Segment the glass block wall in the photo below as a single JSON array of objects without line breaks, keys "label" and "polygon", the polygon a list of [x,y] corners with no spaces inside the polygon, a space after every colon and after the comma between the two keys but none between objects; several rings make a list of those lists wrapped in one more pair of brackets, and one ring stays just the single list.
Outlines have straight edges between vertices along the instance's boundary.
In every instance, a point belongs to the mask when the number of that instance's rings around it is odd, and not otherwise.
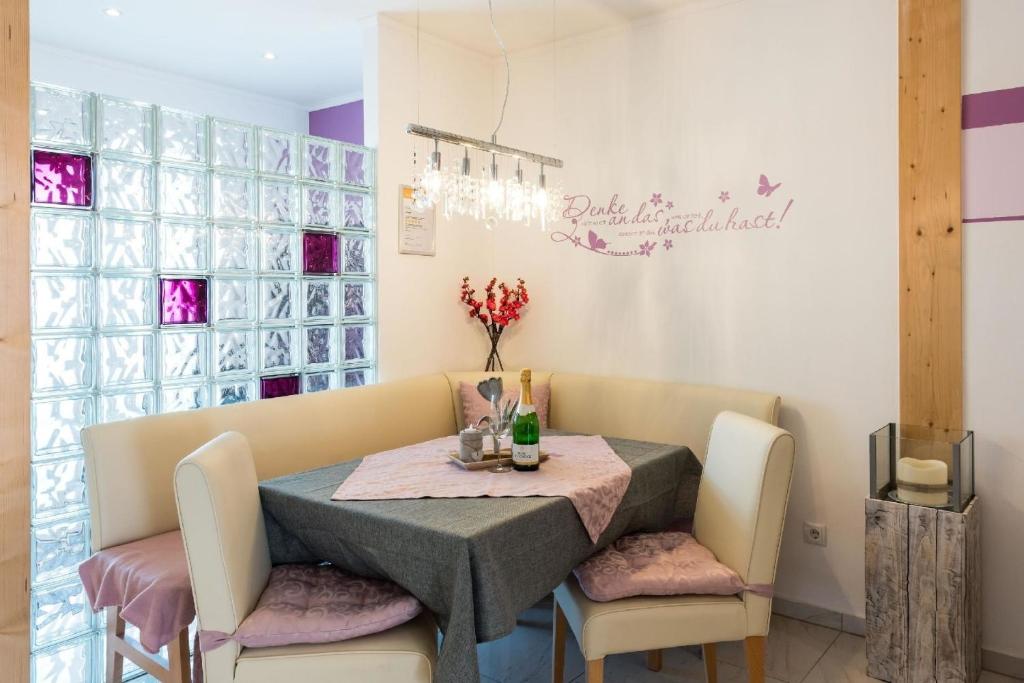
[{"label": "glass block wall", "polygon": [[[374,307],[374,156],[372,150],[324,139],[43,84],[32,84],[31,262],[32,266],[32,578],[31,605],[33,680],[42,683],[98,680],[103,658],[99,618],[92,615],[77,576],[77,565],[90,555],[89,524],[80,429],[96,422],[360,385],[374,381],[375,344]],[[127,677],[142,673],[126,661]]]}]

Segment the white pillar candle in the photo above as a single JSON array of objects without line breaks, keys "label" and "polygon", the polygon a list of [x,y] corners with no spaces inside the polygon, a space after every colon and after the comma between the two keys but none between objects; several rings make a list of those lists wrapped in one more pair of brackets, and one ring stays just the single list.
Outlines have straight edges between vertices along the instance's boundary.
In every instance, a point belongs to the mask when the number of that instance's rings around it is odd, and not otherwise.
[{"label": "white pillar candle", "polygon": [[941,460],[924,460],[906,457],[900,459],[897,464],[897,484],[898,496],[902,501],[916,505],[931,506],[944,506],[948,504],[948,466]]}]

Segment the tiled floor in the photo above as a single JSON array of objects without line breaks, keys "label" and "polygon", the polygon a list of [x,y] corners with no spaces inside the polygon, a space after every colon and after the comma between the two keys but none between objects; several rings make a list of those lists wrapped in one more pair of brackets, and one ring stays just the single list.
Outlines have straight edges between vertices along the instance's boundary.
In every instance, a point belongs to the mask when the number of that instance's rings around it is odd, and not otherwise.
[{"label": "tiled floor", "polygon": [[[867,677],[863,638],[823,626],[776,615],[773,619],[766,649],[767,683],[868,683],[875,680]],[[551,674],[551,602],[545,601],[521,615],[517,630],[506,638],[478,646],[483,682],[488,683],[549,683]],[[698,648],[679,648],[665,651],[663,669],[657,673],[647,671],[643,653],[612,656],[606,659],[605,680],[609,683],[704,683],[704,671]],[[719,682],[724,683],[741,683],[747,681],[742,643],[728,643],[719,645]],[[584,683],[584,664],[577,645],[570,632],[566,647],[566,682]],[[978,683],[1011,683],[1018,680],[985,671]]]}]

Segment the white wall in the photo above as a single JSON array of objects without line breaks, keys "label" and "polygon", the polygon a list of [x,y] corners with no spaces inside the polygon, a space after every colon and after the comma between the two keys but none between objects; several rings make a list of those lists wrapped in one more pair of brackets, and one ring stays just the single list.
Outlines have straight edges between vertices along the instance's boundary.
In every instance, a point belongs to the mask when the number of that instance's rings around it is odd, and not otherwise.
[{"label": "white wall", "polygon": [[308,129],[308,112],[306,108],[294,103],[245,92],[175,74],[153,70],[39,43],[33,42],[30,55],[32,80],[201,113],[254,124],[305,133]]},{"label": "white wall", "polygon": [[[366,24],[367,58],[364,75],[366,145],[378,146],[379,350],[381,379],[390,380],[444,370],[482,368],[489,349],[481,325],[471,323],[458,300],[461,277],[468,274],[478,282],[490,276],[492,259],[491,235],[470,220],[445,221],[438,215],[436,257],[398,254],[398,186],[411,183],[413,140],[405,131],[406,125],[419,119],[425,125],[483,136],[492,124],[491,60],[423,33],[418,68],[415,30],[381,16]],[[419,148],[421,164],[429,150],[421,140]]]},{"label": "white wall", "polygon": [[[612,257],[566,246],[537,231],[511,227],[497,232],[496,270],[532,283],[531,311],[506,348],[509,364],[742,387],[777,392],[783,397],[782,424],[797,437],[798,459],[777,585],[778,596],[863,616],[863,501],[867,491],[867,434],[897,417],[898,368],[897,313],[897,15],[891,3],[749,0],[742,2],[705,2],[630,25],[560,43],[557,52],[557,94],[552,93],[553,59],[549,49],[513,55],[513,90],[504,142],[564,157],[563,183],[569,193],[586,192],[599,201],[616,193],[632,207],[658,191],[687,211],[739,206],[745,213],[795,200],[781,229],[674,235],[671,252],[659,246],[651,256]],[[805,545],[800,534],[803,520],[828,524],[828,548]],[[604,227],[609,249],[628,248],[639,240]],[[761,172],[781,185],[770,200],[755,194]],[[495,96],[504,82],[503,65],[496,63]],[[723,189],[732,192],[728,205],[716,199]]]}]

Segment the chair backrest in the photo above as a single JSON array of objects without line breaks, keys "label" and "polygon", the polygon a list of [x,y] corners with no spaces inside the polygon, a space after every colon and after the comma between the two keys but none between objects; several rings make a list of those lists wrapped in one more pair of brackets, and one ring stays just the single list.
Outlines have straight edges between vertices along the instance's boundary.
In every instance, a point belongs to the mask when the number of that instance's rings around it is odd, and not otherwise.
[{"label": "chair backrest", "polygon": [[687,446],[703,462],[709,433],[716,416],[723,411],[734,411],[771,424],[777,424],[781,399],[775,394],[740,389],[680,383],[556,372],[551,375],[551,401],[549,419],[550,427],[569,431]]},{"label": "chair backrest", "polygon": [[[694,537],[714,553],[718,560],[736,571],[747,584],[773,584],[788,500],[794,461],[794,440],[791,434],[780,428],[739,413],[723,412],[716,418],[712,427],[696,504],[694,527]],[[771,599],[748,592],[743,595],[747,607],[748,635],[762,635],[767,633]]]},{"label": "chair backrest", "polygon": [[[253,459],[246,438],[237,432],[225,432],[185,458],[177,465],[174,476],[174,490],[199,622],[201,629],[232,634],[253,609],[266,585],[270,571],[270,557]],[[232,681],[238,646],[231,642],[204,655],[204,667],[209,683]]]}]

